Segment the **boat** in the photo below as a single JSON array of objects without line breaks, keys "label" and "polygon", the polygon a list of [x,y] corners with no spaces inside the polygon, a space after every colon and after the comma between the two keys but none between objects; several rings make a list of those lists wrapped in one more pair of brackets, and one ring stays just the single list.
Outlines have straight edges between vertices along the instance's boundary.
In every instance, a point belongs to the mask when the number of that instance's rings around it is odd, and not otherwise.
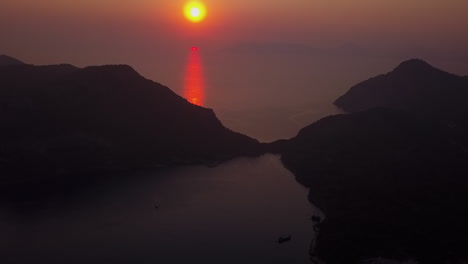
[{"label": "boat", "polygon": [[285,235],[287,236],[282,236],[278,238],[278,243],[281,244],[283,243],[291,240],[291,235]]}]

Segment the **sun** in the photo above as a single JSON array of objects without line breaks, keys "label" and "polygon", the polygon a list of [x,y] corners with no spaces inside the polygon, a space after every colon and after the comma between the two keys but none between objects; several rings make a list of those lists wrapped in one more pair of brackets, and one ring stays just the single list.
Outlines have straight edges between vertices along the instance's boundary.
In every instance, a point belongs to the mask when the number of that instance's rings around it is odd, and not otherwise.
[{"label": "sun", "polygon": [[184,6],[183,12],[185,17],[190,21],[196,23],[203,21],[205,19],[207,11],[205,6],[202,2],[196,1],[189,1],[191,2],[187,2]]}]

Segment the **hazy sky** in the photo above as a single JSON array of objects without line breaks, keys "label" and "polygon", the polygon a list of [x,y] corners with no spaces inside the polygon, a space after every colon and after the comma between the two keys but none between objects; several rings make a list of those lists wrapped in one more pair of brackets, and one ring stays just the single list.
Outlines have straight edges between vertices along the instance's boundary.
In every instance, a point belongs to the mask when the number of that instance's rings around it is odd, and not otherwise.
[{"label": "hazy sky", "polygon": [[[180,94],[188,56],[188,47],[195,45],[200,47],[208,87],[219,102],[234,101],[235,96],[241,102],[245,97],[267,98],[264,92],[259,92],[261,88],[282,89],[286,87],[302,87],[296,91],[297,98],[303,98],[304,91],[312,87],[331,98],[338,93],[330,90],[334,87],[343,91],[356,82],[389,70],[402,60],[417,57],[425,59],[439,67],[458,74],[468,75],[468,14],[468,0],[203,0],[208,9],[208,16],[202,23],[192,24],[184,18],[182,12],[183,0],[11,0],[2,2],[0,9],[0,54],[7,54],[29,63],[38,64],[69,63],[79,66],[122,63],[130,64],[145,76],[167,85]],[[256,57],[261,50],[270,50],[271,54]],[[308,48],[307,56],[297,55]],[[241,83],[240,78],[250,78]]]},{"label": "hazy sky", "polygon": [[[342,43],[352,43],[357,45],[383,47],[391,46],[396,48],[411,47],[422,47],[443,53],[468,54],[468,36],[465,31],[468,24],[468,1],[464,0],[288,0],[205,0],[209,13],[207,20],[200,24],[192,25],[183,18],[181,12],[183,0],[17,0],[3,1],[0,11],[0,51],[27,59],[43,61],[64,58],[80,62],[84,59],[76,59],[68,53],[72,50],[82,57],[83,49],[102,50],[111,48],[110,52],[119,48],[153,46],[164,48],[182,43],[199,42],[223,45],[250,41],[263,42],[275,41],[321,45],[338,45]],[[52,51],[41,55],[37,53],[44,49]]]}]

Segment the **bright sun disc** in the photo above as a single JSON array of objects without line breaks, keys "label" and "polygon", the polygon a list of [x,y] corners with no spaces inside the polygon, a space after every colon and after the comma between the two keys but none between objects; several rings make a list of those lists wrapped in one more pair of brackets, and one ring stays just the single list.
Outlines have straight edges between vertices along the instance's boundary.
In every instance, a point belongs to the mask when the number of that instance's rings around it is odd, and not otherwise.
[{"label": "bright sun disc", "polygon": [[206,8],[204,4],[200,2],[196,1],[189,1],[191,2],[187,2],[184,6],[184,14],[187,19],[192,22],[197,23],[203,21],[206,16]]}]

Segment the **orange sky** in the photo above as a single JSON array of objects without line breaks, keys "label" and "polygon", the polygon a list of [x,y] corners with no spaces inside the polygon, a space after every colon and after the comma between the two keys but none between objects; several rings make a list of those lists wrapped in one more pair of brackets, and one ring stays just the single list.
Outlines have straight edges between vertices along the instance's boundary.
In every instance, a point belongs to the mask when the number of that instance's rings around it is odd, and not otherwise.
[{"label": "orange sky", "polygon": [[[281,40],[283,36],[294,41],[312,42],[319,38],[329,41],[350,41],[354,39],[370,42],[380,38],[388,39],[399,37],[404,37],[411,41],[421,40],[439,42],[441,37],[454,44],[467,44],[467,39],[462,32],[468,24],[466,13],[468,9],[468,0],[356,0],[352,1],[334,0],[287,0],[282,1],[260,0],[204,0],[209,9],[209,15],[199,31],[210,33],[209,38],[220,41],[252,38],[274,40],[275,37]],[[105,23],[105,21],[128,21],[127,30],[132,30],[136,27],[165,25],[169,32],[176,32],[183,35],[168,35],[169,38],[185,37],[187,25],[182,16],[181,11],[184,0],[79,0],[16,0],[3,2],[0,11],[2,24],[0,33],[4,33],[6,24],[18,26],[36,24],[59,23],[63,21],[70,23],[91,19]],[[433,43],[438,46],[443,43]],[[145,22],[149,25],[140,24]]]},{"label": "orange sky", "polygon": [[468,0],[355,0],[351,1],[337,0],[228,0],[204,0],[209,12],[206,20],[198,24],[190,24],[182,15],[183,0],[17,0],[2,2],[0,10],[0,52],[34,63],[48,63],[69,62],[79,66],[119,62],[138,64],[138,58],[151,53],[163,59],[172,51],[194,45],[217,47],[227,47],[241,43],[279,42],[309,45],[319,47],[350,44],[386,50],[422,48],[451,56],[468,55],[468,33],[466,35]]}]

